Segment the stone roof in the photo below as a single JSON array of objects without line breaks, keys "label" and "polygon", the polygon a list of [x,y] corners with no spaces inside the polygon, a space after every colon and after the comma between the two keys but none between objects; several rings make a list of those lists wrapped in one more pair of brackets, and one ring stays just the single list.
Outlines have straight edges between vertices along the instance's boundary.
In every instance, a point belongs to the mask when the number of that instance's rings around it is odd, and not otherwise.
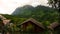
[{"label": "stone roof", "polygon": [[42,23],[39,22],[32,18],[29,19],[25,21],[20,24],[21,25],[29,21],[33,22],[33,23],[42,28],[45,29],[45,28]]},{"label": "stone roof", "polygon": [[0,17],[2,20],[6,19],[4,16],[0,15]]},{"label": "stone roof", "polygon": [[0,19],[4,22],[1,23],[5,24],[9,23],[11,20],[5,18],[4,16],[0,15]]},{"label": "stone roof", "polygon": [[58,22],[55,22],[51,23],[48,27],[48,28],[53,29],[57,27],[58,25],[59,27],[59,23]]}]

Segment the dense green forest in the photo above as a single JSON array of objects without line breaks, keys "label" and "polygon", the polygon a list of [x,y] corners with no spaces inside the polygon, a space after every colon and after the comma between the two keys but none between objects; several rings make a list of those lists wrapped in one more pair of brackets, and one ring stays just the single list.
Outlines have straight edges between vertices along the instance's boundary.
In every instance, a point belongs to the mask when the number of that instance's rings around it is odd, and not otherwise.
[{"label": "dense green forest", "polygon": [[[5,17],[7,17],[5,18],[12,20],[9,22],[14,24],[9,27],[9,24],[6,28],[6,32],[7,30],[10,31],[19,31],[21,29],[19,27],[20,23],[21,23],[30,18],[33,18],[40,22],[45,26],[51,25],[49,24],[51,23],[59,21],[58,20],[58,11],[59,10],[55,9],[52,8],[39,5],[40,6],[35,7],[28,5],[25,6],[16,8],[16,10],[11,14],[13,15],[4,14],[0,14]],[[48,34],[49,31],[46,27],[45,33]],[[7,29],[7,27],[8,27],[8,28]],[[9,28],[10,28],[10,29],[9,30]]]},{"label": "dense green forest", "polygon": [[40,22],[42,22],[44,24],[49,25],[51,23],[59,21],[58,20],[58,13],[57,9],[54,9],[52,8],[39,5],[40,6],[35,7],[28,5],[25,6],[16,8],[16,9],[12,14],[12,15],[5,14],[1,14],[4,16],[8,19],[11,19],[12,23],[21,23],[25,20],[30,19],[28,18],[33,18]]},{"label": "dense green forest", "polygon": [[58,20],[58,13],[57,9],[54,9],[49,7],[38,5],[40,6],[35,7],[28,5],[25,6],[16,8],[16,9],[12,14],[12,15],[25,18],[31,18],[32,17],[37,20],[44,23],[45,25],[46,23],[44,22],[50,22],[50,23],[59,21]]}]

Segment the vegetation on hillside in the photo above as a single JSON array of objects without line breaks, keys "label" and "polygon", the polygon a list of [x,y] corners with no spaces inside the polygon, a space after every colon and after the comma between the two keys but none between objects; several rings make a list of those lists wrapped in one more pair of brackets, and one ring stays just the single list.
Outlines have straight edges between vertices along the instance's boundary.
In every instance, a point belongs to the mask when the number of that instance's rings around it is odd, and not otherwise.
[{"label": "vegetation on hillside", "polygon": [[44,24],[49,24],[46,22],[52,23],[53,22],[57,22],[58,20],[58,13],[57,9],[54,9],[52,8],[39,5],[40,6],[35,7],[28,5],[25,6],[16,8],[16,10],[11,14],[18,17],[28,18],[32,17],[37,20],[41,22],[44,22]]},{"label": "vegetation on hillside", "polygon": [[[6,30],[14,32],[15,31],[20,31],[20,26],[19,25],[26,20],[30,18],[33,18],[42,23],[45,27],[49,25],[51,24],[49,23],[57,22],[58,20],[58,14],[57,10],[52,8],[39,5],[40,6],[35,7],[29,6],[31,5],[25,5],[27,6],[17,8],[13,13],[12,15],[4,14],[0,14],[2,15],[8,19],[9,19],[12,21],[9,23],[13,23],[10,27],[8,23],[5,27],[6,27]],[[46,29],[45,33],[49,34],[47,33],[49,32],[47,28]]]}]

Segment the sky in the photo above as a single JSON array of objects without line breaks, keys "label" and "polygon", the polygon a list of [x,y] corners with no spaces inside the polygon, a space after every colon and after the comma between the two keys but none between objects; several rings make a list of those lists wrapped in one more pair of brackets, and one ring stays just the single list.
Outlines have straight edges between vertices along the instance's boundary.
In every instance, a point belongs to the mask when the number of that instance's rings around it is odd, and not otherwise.
[{"label": "sky", "polygon": [[21,7],[25,5],[31,5],[35,7],[38,5],[50,6],[46,3],[49,1],[45,0],[0,0],[0,14],[12,14],[17,7]]}]

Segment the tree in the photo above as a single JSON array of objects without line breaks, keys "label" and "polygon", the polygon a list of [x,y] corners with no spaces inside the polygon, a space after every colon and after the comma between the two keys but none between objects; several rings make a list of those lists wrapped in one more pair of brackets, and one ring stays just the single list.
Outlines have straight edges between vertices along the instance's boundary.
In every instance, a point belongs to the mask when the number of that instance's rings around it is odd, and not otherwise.
[{"label": "tree", "polygon": [[60,4],[60,0],[48,0],[48,4],[52,6],[54,8],[60,9],[60,5],[58,4]]},{"label": "tree", "polygon": [[60,0],[48,0],[49,6],[50,4],[53,8],[57,8],[58,10],[58,22],[60,22],[60,7],[59,3],[60,5]]}]

